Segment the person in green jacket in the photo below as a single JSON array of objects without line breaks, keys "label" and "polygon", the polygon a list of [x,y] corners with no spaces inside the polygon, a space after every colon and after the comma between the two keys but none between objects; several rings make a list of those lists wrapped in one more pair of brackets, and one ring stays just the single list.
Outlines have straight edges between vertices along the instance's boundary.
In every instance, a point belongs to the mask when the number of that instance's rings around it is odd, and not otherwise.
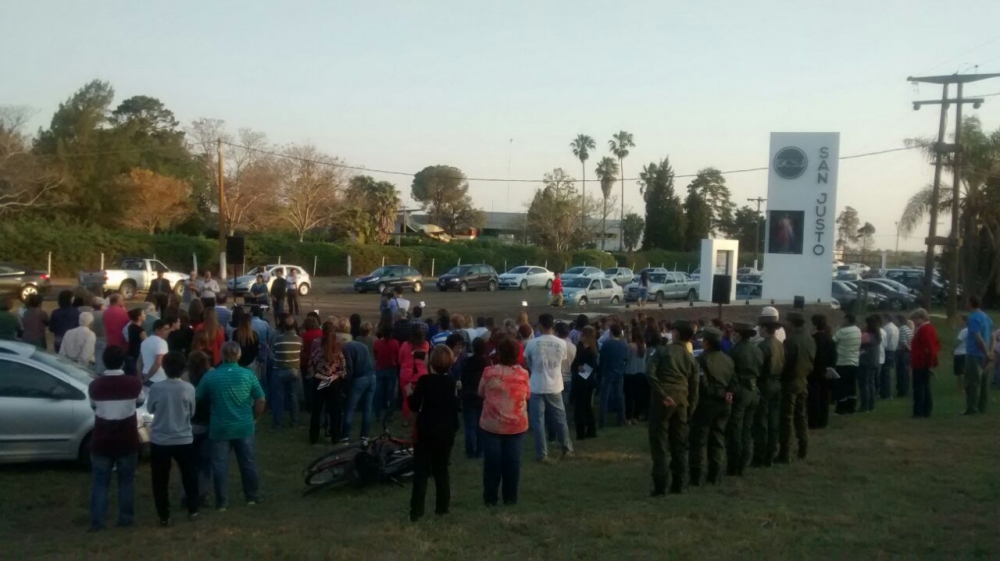
[{"label": "person in green jacket", "polygon": [[669,444],[672,478],[669,492],[677,494],[682,490],[688,462],[688,424],[691,413],[697,408],[699,391],[698,380],[698,365],[688,348],[694,333],[690,322],[679,321],[672,324],[672,343],[662,344],[652,351],[647,360],[647,371],[651,394],[648,418],[650,450],[653,464],[652,472],[653,484],[652,497],[665,495],[667,480],[666,455]]},{"label": "person in green jacket", "polygon": [[733,361],[721,349],[722,332],[716,328],[710,327],[703,331],[703,354],[697,359],[703,374],[699,382],[699,405],[692,418],[690,453],[690,483],[695,486],[700,485],[703,455],[707,444],[708,451],[708,468],[706,482],[710,484],[717,484],[725,454],[725,430],[734,396],[738,388]]},{"label": "person in green jacket", "polygon": [[755,335],[752,323],[734,323],[732,339],[734,345],[730,351],[730,356],[733,361],[738,388],[734,400],[727,428],[727,474],[742,476],[746,467],[750,462],[754,450],[752,433],[754,416],[760,401],[760,395],[756,384],[764,365],[764,355],[760,348],[750,341]]},{"label": "person in green jacket", "polygon": [[777,459],[777,463],[789,463],[789,450],[793,422],[798,443],[798,458],[806,459],[808,444],[807,400],[807,378],[813,369],[816,353],[815,340],[805,332],[805,318],[801,313],[793,312],[786,316],[790,324],[789,334],[784,342],[785,361],[781,379],[781,401],[780,448]]},{"label": "person in green jacket", "polygon": [[781,386],[780,381],[784,366],[784,348],[775,335],[780,326],[775,317],[763,315],[760,319],[761,334],[765,337],[758,345],[764,356],[764,363],[757,385],[760,392],[760,401],[755,413],[753,430],[754,448],[754,455],[751,467],[770,467],[778,450],[778,436],[781,398]]}]

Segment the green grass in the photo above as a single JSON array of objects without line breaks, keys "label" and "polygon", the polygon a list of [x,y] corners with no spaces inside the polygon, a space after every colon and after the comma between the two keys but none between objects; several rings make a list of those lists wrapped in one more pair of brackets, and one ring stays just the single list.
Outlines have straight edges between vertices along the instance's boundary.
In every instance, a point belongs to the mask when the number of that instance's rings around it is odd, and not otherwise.
[{"label": "green grass", "polygon": [[[684,495],[647,499],[650,465],[645,427],[604,429],[596,440],[580,443],[576,458],[550,466],[530,462],[531,440],[526,441],[519,506],[489,510],[481,504],[481,463],[466,460],[459,447],[453,452],[452,514],[442,520],[430,515],[415,526],[406,520],[410,488],[383,486],[302,497],[301,469],[326,448],[305,445],[305,431],[275,433],[263,427],[257,438],[264,504],[250,508],[239,502],[239,479],[234,467],[229,486],[233,505],[226,513],[206,512],[199,523],[191,525],[178,510],[173,529],[156,527],[147,463],[137,474],[137,528],[87,535],[89,474],[71,466],[0,466],[0,558],[206,558],[316,558],[381,559],[497,557],[531,559],[554,558],[971,558],[994,559],[1000,556],[1000,465],[996,436],[1000,427],[1000,403],[994,397],[989,415],[970,418],[958,417],[964,399],[949,369],[942,368],[933,384],[936,402],[933,419],[910,420],[910,400],[878,401],[875,413],[832,418],[830,428],[812,433],[809,461],[751,472],[744,478],[726,478],[718,487],[686,489]],[[949,349],[954,331],[943,328],[941,335]],[[431,488],[427,511],[433,512]]]}]

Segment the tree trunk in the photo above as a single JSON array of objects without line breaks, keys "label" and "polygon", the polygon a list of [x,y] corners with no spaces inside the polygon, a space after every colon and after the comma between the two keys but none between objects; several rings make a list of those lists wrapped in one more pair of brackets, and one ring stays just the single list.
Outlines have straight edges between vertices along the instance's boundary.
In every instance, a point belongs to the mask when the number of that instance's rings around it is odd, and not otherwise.
[{"label": "tree trunk", "polygon": [[[582,177],[582,193],[581,197],[582,201],[581,208],[581,219],[582,223],[581,227],[583,232],[586,233],[587,229],[586,228],[586,180],[585,161],[581,159]],[[584,240],[584,247],[586,244],[586,240]]]},{"label": "tree trunk", "polygon": [[619,251],[624,250],[624,233],[623,229],[624,223],[624,209],[625,205],[624,200],[624,178],[625,174],[623,166],[623,158],[619,158],[621,178],[620,222],[619,229],[619,238],[620,242],[619,247]]},{"label": "tree trunk", "polygon": [[607,205],[607,196],[604,199],[603,211],[602,216],[602,242],[601,246],[602,252],[605,248],[606,234],[606,227]]}]

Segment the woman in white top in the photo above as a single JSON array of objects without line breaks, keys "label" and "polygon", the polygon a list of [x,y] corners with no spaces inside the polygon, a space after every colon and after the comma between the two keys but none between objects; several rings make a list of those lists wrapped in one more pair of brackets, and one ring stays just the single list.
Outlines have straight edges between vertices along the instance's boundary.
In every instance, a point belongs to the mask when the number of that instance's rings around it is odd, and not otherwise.
[{"label": "woman in white top", "polygon": [[[957,336],[957,341],[953,353],[953,366],[958,388],[963,389],[964,387],[963,379],[964,367],[967,349],[966,342],[968,331],[966,327],[963,327]],[[966,324],[968,319],[967,315],[961,315],[962,326]]]}]

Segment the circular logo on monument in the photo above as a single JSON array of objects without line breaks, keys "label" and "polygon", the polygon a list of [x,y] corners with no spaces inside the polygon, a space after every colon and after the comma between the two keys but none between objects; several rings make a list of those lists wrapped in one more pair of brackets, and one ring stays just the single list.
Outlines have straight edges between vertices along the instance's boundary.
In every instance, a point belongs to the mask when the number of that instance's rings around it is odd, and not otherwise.
[{"label": "circular logo on monument", "polygon": [[774,158],[773,165],[775,172],[781,177],[787,179],[794,179],[800,177],[806,171],[808,164],[808,160],[805,153],[800,149],[796,147],[786,147],[778,151]]}]

